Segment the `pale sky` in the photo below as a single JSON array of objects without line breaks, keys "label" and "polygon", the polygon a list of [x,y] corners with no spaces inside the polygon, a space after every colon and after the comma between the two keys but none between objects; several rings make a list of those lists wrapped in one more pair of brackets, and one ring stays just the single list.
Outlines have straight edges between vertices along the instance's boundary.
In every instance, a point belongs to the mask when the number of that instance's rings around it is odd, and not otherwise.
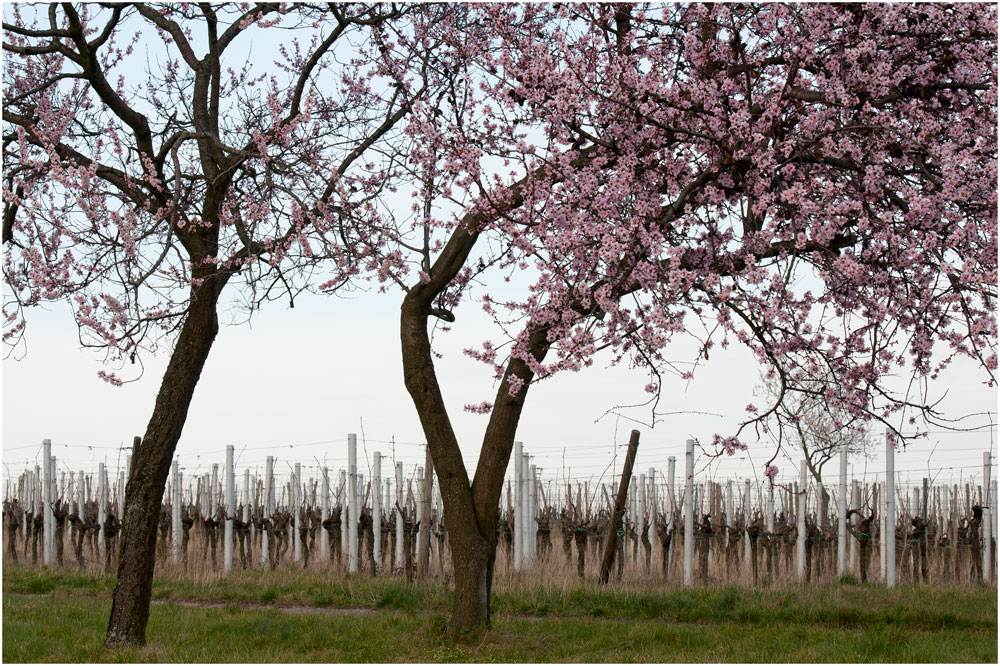
[{"label": "pale sky", "polygon": [[[302,297],[293,309],[272,303],[248,325],[222,327],[194,397],[177,455],[187,477],[223,463],[226,444],[236,446],[237,470],[261,468],[268,454],[276,456],[278,472],[299,461],[311,476],[321,460],[334,471],[346,465],[346,434],[357,433],[363,458],[362,433],[369,454],[377,450],[391,458],[393,439],[408,476],[423,459],[423,434],[402,380],[398,332],[398,294],[361,294],[352,298]],[[543,381],[531,388],[517,437],[543,470],[542,477],[595,481],[614,459],[612,474],[620,470],[630,429],[638,426],[642,434],[635,471],[665,473],[668,455],[677,456],[679,475],[685,438],[694,437],[707,444],[715,432],[729,434],[753,396],[760,374],[750,356],[739,346],[716,352],[691,383],[667,380],[661,410],[678,412],[650,429],[604,413],[611,407],[643,401],[644,372],[600,366]],[[24,358],[3,360],[3,456],[5,479],[39,460],[41,439],[52,439],[60,470],[94,470],[101,460],[113,470],[125,461],[118,449],[143,433],[166,360],[164,353],[147,361],[143,378],[116,389],[97,378],[101,357],[91,350],[79,350],[71,318],[63,307],[52,307],[47,311],[30,311]],[[469,470],[473,470],[487,417],[463,412],[462,404],[491,400],[495,389],[489,368],[462,355],[461,350],[495,334],[474,307],[459,311],[453,331],[439,339],[438,373]],[[996,432],[938,433],[898,454],[895,464],[901,478],[939,475],[939,482],[982,475],[982,452],[992,450]],[[970,363],[947,373],[937,390],[950,389],[945,405],[949,414],[996,411],[997,391],[986,388]],[[695,468],[715,478],[757,478],[774,447],[766,438],[733,458],[699,458]],[[852,460],[854,475],[872,480],[884,470],[881,446],[870,460]],[[790,451],[790,457],[778,456],[779,480],[792,480],[797,473],[799,456]],[[649,408],[634,408],[625,413],[648,423]]]}]

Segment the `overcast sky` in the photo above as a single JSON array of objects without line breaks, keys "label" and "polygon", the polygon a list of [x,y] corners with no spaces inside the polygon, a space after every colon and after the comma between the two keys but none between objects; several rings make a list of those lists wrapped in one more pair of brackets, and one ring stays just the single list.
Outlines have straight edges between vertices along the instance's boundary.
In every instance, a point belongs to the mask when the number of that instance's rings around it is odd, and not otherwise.
[{"label": "overcast sky", "polygon": [[[304,297],[293,308],[273,303],[247,325],[223,326],[196,391],[177,454],[186,475],[210,470],[212,463],[223,463],[226,444],[235,445],[238,470],[262,468],[267,455],[277,456],[279,472],[300,461],[311,476],[320,461],[336,471],[345,465],[347,433],[357,433],[369,452],[382,451],[404,462],[407,476],[423,461],[422,430],[402,380],[398,332],[398,294],[361,294],[352,298]],[[760,380],[757,366],[743,349],[715,352],[691,383],[667,380],[661,410],[677,412],[650,429],[606,413],[612,407],[642,402],[646,376],[640,371],[599,366],[543,381],[531,389],[517,436],[548,478],[595,479],[620,470],[630,429],[638,426],[642,434],[636,470],[666,472],[668,455],[677,456],[679,475],[685,438],[694,437],[707,444],[715,433],[731,433]],[[125,460],[119,449],[144,432],[167,355],[147,359],[143,378],[116,389],[97,378],[101,356],[79,348],[70,315],[63,307],[31,311],[25,346],[3,361],[3,459],[6,474],[16,474],[39,459],[42,438],[52,439],[61,470],[94,470],[101,460],[114,470]],[[496,334],[472,307],[460,312],[453,331],[438,339],[438,373],[469,470],[473,470],[487,417],[463,412],[462,405],[492,399],[495,388],[489,368],[462,355],[461,350]],[[982,476],[982,452],[992,450],[997,433],[989,430],[976,433],[935,432],[896,456],[901,477],[937,476],[939,481]],[[971,364],[961,364],[947,374],[936,390],[950,392],[944,404],[948,415],[996,411],[997,396]],[[759,478],[762,464],[775,450],[770,439],[752,443],[748,452],[729,458],[698,457],[699,478]],[[872,479],[884,469],[881,445],[870,460],[852,459],[854,474]],[[799,455],[778,456],[779,478],[789,480],[797,473]],[[624,410],[628,416],[649,422],[649,407]]]}]

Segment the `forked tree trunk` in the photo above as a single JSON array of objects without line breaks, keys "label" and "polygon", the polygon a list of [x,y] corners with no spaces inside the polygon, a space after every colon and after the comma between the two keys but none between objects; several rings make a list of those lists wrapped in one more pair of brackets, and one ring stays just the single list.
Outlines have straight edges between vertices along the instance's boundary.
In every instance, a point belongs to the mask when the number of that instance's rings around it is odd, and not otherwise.
[{"label": "forked tree trunk", "polygon": [[161,502],[174,451],[182,431],[195,388],[218,331],[218,322],[216,309],[219,290],[213,280],[206,283],[197,291],[163,377],[153,412],[140,446],[133,456],[131,473],[126,488],[125,509],[122,521],[118,570],[105,646],[144,645],[149,611],[155,560],[156,534]]},{"label": "forked tree trunk", "polygon": [[[469,478],[436,376],[427,328],[433,300],[460,270],[476,240],[476,235],[457,230],[452,236],[432,268],[430,282],[417,285],[408,292],[401,308],[401,343],[405,384],[420,418],[439,482],[455,577],[455,595],[451,623],[452,632],[462,634],[489,626],[489,605],[497,543],[496,533],[497,511],[518,422],[533,374],[524,361],[511,359],[501,383],[486,431],[473,483]],[[549,347],[547,326],[531,329],[529,347],[537,362],[543,361]],[[521,380],[520,390],[512,397],[509,392],[509,380],[513,375]]]}]

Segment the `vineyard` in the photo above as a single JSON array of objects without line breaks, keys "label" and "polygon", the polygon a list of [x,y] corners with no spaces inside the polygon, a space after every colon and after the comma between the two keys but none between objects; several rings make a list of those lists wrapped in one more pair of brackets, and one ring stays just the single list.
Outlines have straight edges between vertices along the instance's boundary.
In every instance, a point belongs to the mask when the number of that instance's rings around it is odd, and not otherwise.
[{"label": "vineyard", "polygon": [[[807,480],[804,463],[800,480],[792,484],[751,484],[750,479],[686,483],[672,456],[664,469],[633,475],[629,466],[620,528],[610,528],[620,476],[606,483],[565,483],[539,478],[526,450],[518,443],[498,523],[497,577],[530,570],[536,580],[598,579],[609,536],[615,540],[613,577],[634,584],[758,585],[795,581],[826,585],[848,577],[863,582],[964,586],[996,580],[996,480],[991,481],[991,456],[985,453],[981,483],[899,485],[848,480],[844,455],[840,483],[828,488]],[[175,462],[160,511],[156,550],[157,570],[194,572],[292,568],[375,575],[386,574],[448,582],[451,578],[451,555],[440,493],[428,459],[405,479],[401,461],[390,474],[382,474],[383,457],[377,452],[359,468],[355,435],[348,436],[348,469],[321,468],[319,478],[305,478],[298,463],[287,477],[274,472],[274,458],[269,456],[265,474],[235,469],[231,445],[223,463],[212,464],[210,473],[185,477]],[[100,464],[96,472],[55,473],[55,462],[46,443],[42,456],[50,464],[25,471],[8,487],[4,505],[4,561],[69,565],[91,572],[117,571],[118,539],[130,458],[115,475]]]}]

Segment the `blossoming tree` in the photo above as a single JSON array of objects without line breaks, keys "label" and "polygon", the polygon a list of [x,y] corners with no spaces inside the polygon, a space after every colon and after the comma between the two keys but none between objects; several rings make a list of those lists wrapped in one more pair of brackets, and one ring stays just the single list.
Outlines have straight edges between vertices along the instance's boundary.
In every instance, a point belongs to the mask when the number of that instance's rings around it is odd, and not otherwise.
[{"label": "blossoming tree", "polygon": [[[144,643],[154,566],[155,529],[168,471],[201,372],[218,331],[218,310],[227,284],[233,300],[251,310],[270,298],[296,296],[321,260],[327,288],[342,286],[364,267],[375,233],[367,228],[362,246],[347,221],[370,218],[387,177],[385,164],[370,153],[390,139],[420,90],[381,85],[387,74],[407,65],[382,44],[392,36],[388,20],[402,17],[404,9],[375,5],[283,6],[276,4],[64,5],[7,5],[4,18],[4,274],[10,289],[4,306],[6,342],[14,344],[23,332],[26,309],[43,301],[66,300],[71,306],[83,340],[122,360],[141,361],[142,354],[165,342],[173,347],[148,426],[133,459],[126,494],[118,575],[106,640],[107,645]],[[252,40],[274,53],[249,57]],[[102,374],[110,383],[122,382],[114,373]]]},{"label": "blossoming tree", "polygon": [[[698,363],[708,361],[712,347],[739,343],[749,348],[779,387],[770,405],[751,406],[740,432],[716,434],[718,451],[742,449],[741,431],[764,422],[792,395],[815,394],[853,418],[882,422],[901,438],[903,419],[933,412],[923,393],[897,389],[894,372],[931,379],[957,355],[978,360],[991,386],[996,372],[996,9],[986,5],[677,5],[470,6],[425,29],[443,41],[438,69],[449,93],[415,108],[407,126],[415,141],[411,176],[422,188],[414,217],[398,226],[398,250],[386,255],[380,277],[402,284],[401,341],[406,385],[419,415],[440,482],[455,571],[454,629],[487,625],[496,543],[497,508],[519,418],[532,382],[587,366],[600,351],[648,369],[648,390],[657,401],[665,349],[682,335],[698,338]],[[457,306],[475,297],[495,317],[506,337],[466,352],[487,364],[499,379],[495,400],[467,407],[489,416],[476,469],[470,481],[436,374],[431,329],[456,321]],[[532,275],[530,288],[520,297],[498,297],[485,286],[515,276]]]}]

